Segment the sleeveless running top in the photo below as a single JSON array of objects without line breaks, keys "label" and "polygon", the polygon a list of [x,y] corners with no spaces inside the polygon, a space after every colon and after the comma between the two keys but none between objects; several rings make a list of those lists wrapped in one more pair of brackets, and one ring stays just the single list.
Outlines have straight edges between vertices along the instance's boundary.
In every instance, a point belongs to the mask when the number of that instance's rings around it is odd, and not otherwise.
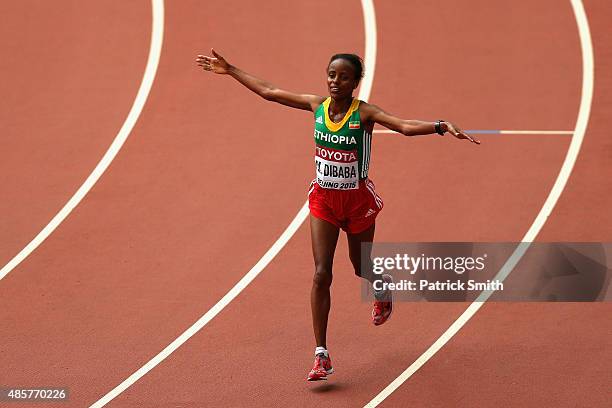
[{"label": "sleeveless running top", "polygon": [[331,98],[327,98],[317,109],[314,114],[315,118],[315,127],[314,131],[315,149],[316,182],[322,187],[329,189],[347,190],[359,188],[359,181],[367,178],[370,158],[371,139],[372,135],[365,127],[365,123],[361,122],[359,111],[360,100],[354,98],[350,107],[341,122],[333,123],[329,117],[328,111]]}]

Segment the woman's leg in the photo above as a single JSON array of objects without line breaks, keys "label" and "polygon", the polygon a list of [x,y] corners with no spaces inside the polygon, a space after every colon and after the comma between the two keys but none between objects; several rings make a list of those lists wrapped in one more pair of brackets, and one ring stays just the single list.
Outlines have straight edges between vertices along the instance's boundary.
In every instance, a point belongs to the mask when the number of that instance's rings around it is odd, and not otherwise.
[{"label": "woman's leg", "polygon": [[332,267],[334,254],[339,234],[339,228],[329,222],[310,215],[311,238],[315,267],[312,290],[311,291],[311,305],[314,333],[317,346],[326,348],[326,336],[328,317],[330,306],[330,288],[332,281]]},{"label": "woman's leg", "polygon": [[363,232],[356,234],[347,234],[350,260],[354,268],[355,275],[365,279],[372,283],[376,280],[380,280],[381,276],[373,273],[373,267],[371,259],[371,246],[365,255],[363,254],[367,264],[362,266],[362,243],[372,243],[374,238],[375,228],[375,224],[372,224],[372,226]]},{"label": "woman's leg", "polygon": [[[371,246],[366,247],[367,253],[362,253],[362,243],[371,243],[374,237],[375,225],[373,224],[370,228],[358,234],[347,234],[349,249],[349,255],[356,275],[367,280],[372,284],[376,281],[381,281],[388,284],[393,282],[391,275],[380,275],[374,273],[371,258]],[[392,292],[387,289],[382,289],[374,292],[375,301],[372,312],[372,320],[375,325],[380,325],[386,322],[389,318],[393,309],[393,299]],[[362,265],[362,258],[367,263]]]}]

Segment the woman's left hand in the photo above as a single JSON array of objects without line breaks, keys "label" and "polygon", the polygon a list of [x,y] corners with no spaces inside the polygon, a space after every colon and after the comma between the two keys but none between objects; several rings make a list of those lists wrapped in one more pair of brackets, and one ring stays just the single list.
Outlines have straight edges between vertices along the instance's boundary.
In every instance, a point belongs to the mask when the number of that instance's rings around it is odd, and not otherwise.
[{"label": "woman's left hand", "polygon": [[473,143],[478,144],[482,143],[477,139],[475,137],[471,136],[464,132],[457,126],[452,123],[448,122],[444,122],[447,126],[447,132],[451,133],[453,136],[459,139],[466,139]]}]

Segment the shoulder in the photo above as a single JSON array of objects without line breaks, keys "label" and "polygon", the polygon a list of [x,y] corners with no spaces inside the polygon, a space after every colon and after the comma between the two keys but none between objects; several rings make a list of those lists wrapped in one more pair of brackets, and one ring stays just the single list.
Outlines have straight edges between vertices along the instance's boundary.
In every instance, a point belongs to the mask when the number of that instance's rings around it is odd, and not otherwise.
[{"label": "shoulder", "polygon": [[376,105],[364,101],[360,101],[359,107],[359,111],[362,121],[373,121],[375,117],[378,113],[382,112],[382,109]]},{"label": "shoulder", "polygon": [[323,96],[317,95],[309,95],[310,99],[311,107],[313,112],[316,112],[317,110],[323,103],[323,102],[328,98]]}]

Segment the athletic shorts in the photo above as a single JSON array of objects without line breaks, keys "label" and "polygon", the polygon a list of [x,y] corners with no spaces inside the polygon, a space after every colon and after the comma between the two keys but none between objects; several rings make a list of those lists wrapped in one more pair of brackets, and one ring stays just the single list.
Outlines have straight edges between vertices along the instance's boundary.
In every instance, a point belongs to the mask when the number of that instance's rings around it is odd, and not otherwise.
[{"label": "athletic shorts", "polygon": [[374,184],[371,180],[367,179],[359,181],[359,189],[345,190],[328,189],[320,187],[316,180],[311,183],[308,195],[310,213],[317,218],[325,220],[333,224],[351,234],[356,234],[367,230],[375,221],[376,217],[383,207],[383,200],[376,194]]}]

